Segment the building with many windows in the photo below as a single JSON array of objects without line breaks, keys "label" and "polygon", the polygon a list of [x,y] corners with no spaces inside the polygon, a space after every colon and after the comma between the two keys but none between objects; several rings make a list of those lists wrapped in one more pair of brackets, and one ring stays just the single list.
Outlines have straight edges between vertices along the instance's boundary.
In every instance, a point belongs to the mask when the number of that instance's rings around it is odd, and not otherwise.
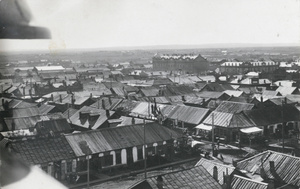
[{"label": "building with many windows", "polygon": [[279,63],[278,63],[271,61],[259,61],[257,62],[226,62],[222,63],[220,67],[220,71],[223,73],[232,74],[242,74],[248,72],[272,72],[278,68],[279,68]]},{"label": "building with many windows", "polygon": [[184,73],[200,73],[205,71],[208,70],[209,64],[209,62],[204,58],[200,55],[182,54],[177,54],[169,55],[163,54],[165,55],[155,55],[153,58],[153,70],[158,71],[181,71]]}]

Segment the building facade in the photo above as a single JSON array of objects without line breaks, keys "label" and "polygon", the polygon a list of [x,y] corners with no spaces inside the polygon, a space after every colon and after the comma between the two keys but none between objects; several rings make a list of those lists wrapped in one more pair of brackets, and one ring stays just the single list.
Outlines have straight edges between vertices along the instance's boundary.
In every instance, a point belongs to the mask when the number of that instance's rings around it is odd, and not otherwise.
[{"label": "building facade", "polygon": [[180,55],[177,54],[173,55],[155,55],[152,60],[153,62],[153,70],[156,71],[182,71],[186,73],[200,73],[205,71],[208,70],[209,66],[209,62],[204,58],[200,55]]},{"label": "building facade", "polygon": [[271,61],[262,61],[260,62],[226,62],[222,63],[220,67],[220,71],[223,73],[232,74],[242,74],[248,72],[272,72],[278,68],[279,68],[279,63],[278,63]]}]

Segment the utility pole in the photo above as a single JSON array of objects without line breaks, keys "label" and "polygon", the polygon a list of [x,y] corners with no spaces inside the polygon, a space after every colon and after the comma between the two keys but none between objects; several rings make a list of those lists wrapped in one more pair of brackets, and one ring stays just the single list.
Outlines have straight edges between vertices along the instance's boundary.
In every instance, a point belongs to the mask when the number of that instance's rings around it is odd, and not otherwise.
[{"label": "utility pole", "polygon": [[147,161],[146,146],[146,134],[145,130],[146,132],[145,127],[146,127],[145,122],[145,118],[144,118],[143,122],[144,126],[143,124],[144,130],[144,178],[147,179]]},{"label": "utility pole", "polygon": [[89,159],[90,157],[89,156],[92,152],[86,141],[81,141],[78,143],[81,150],[87,157],[87,188],[89,188],[90,174],[90,168],[89,163],[90,165]]},{"label": "utility pole", "polygon": [[214,154],[214,145],[215,147],[214,140],[214,114],[212,111],[212,154],[214,157],[215,152]]},{"label": "utility pole", "polygon": [[284,123],[284,117],[283,117],[284,115],[283,112],[284,114],[283,109],[284,104],[282,100],[281,116],[282,120],[282,152],[284,152],[284,133],[285,135],[284,128],[285,124]]}]

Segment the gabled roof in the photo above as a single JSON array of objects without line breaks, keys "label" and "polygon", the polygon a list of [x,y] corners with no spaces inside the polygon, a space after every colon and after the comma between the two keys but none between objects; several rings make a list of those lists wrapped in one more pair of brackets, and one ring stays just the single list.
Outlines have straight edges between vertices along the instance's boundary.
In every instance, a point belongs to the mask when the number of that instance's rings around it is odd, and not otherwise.
[{"label": "gabled roof", "polygon": [[249,110],[253,109],[254,105],[255,104],[246,103],[234,102],[228,101],[224,101],[214,110],[217,112],[233,113],[237,113],[242,111],[245,110]]},{"label": "gabled roof", "polygon": [[52,162],[58,161],[65,160],[75,159],[76,157],[72,149],[65,138],[64,137],[60,137],[58,138],[54,138],[36,139],[14,142],[11,143],[12,149],[15,154],[26,162],[33,165]]},{"label": "gabled roof", "polygon": [[205,159],[206,158],[201,158],[196,164],[195,166],[202,166],[209,172],[211,176],[213,176],[214,168],[216,165],[218,172],[218,180],[219,184],[223,185],[224,181],[224,177],[223,175],[228,173],[228,175],[230,175],[234,172],[235,168],[234,166],[222,164],[214,161]]},{"label": "gabled roof", "polygon": [[[4,120],[9,130],[12,130],[12,126],[13,122],[14,124],[15,129],[13,130],[27,129],[35,127],[38,122],[46,121],[50,121],[57,120],[65,119],[63,115],[64,114],[58,113],[54,113],[56,114],[38,115],[26,117],[5,118],[4,119]],[[67,125],[63,125],[66,123],[62,123],[62,125],[57,125],[57,127],[59,127],[63,128],[68,127],[70,128],[68,124]]]},{"label": "gabled roof", "polygon": [[290,100],[294,102],[296,102],[300,103],[300,94],[294,94],[296,95],[290,94],[292,95],[286,95],[286,97]]},{"label": "gabled roof", "polygon": [[123,99],[107,97],[102,97],[102,98],[98,100],[93,104],[89,106],[95,108],[100,109],[105,109],[110,110],[114,109],[117,105],[123,101]]},{"label": "gabled roof", "polygon": [[234,175],[231,181],[231,189],[242,189],[268,189],[268,184],[266,183],[261,182],[246,178],[241,176],[235,175]]},{"label": "gabled roof", "polygon": [[177,119],[179,121],[191,124],[199,124],[207,115],[209,111],[209,109],[201,108],[186,106],[182,106],[178,105],[167,115],[166,116],[167,118],[175,120]]},{"label": "gabled roof", "polygon": [[279,94],[283,94],[281,95],[284,96],[292,94],[299,94],[298,88],[296,87],[288,87],[280,86],[275,90],[281,93]]},{"label": "gabled roof", "polygon": [[[118,119],[122,120],[120,124],[116,125],[119,127],[119,126],[123,126],[132,125],[132,119],[134,119],[135,124],[142,124],[144,123],[144,119],[130,117],[124,116],[122,116]],[[150,123],[154,121],[146,120],[145,119],[145,123]]]},{"label": "gabled roof", "polygon": [[154,97],[159,95],[159,90],[160,89],[156,88],[150,87],[152,88],[146,88],[140,89],[140,92],[146,97]]},{"label": "gabled roof", "polygon": [[247,117],[243,112],[239,113],[233,113],[235,114],[222,112],[217,112],[213,111],[203,122],[203,124],[207,125],[211,125],[229,128],[237,128],[250,127],[255,126],[254,122]]},{"label": "gabled roof", "polygon": [[196,95],[202,98],[209,98],[214,99],[227,98],[227,100],[230,96],[223,92],[209,91],[202,91],[204,92],[196,93]]},{"label": "gabled roof", "polygon": [[179,85],[175,86],[171,85],[168,85],[166,88],[166,94],[164,94],[169,96],[174,95],[182,95],[187,94],[194,93],[193,88],[185,85]]},{"label": "gabled roof", "polygon": [[237,163],[237,168],[241,170],[244,170],[250,173],[255,174],[261,174],[261,170],[262,166],[267,178],[273,179],[274,177],[270,171],[270,166],[269,162],[274,161],[275,166],[275,170],[277,174],[284,182],[295,186],[300,187],[300,169],[299,171],[300,163],[300,158],[298,157],[293,156],[273,151],[268,150],[268,151],[263,152],[251,157],[241,161]]},{"label": "gabled roof", "polygon": [[239,97],[245,93],[243,91],[229,90],[228,90],[223,91],[230,96]]},{"label": "gabled roof", "polygon": [[[109,111],[108,109],[110,116],[108,117],[107,118],[106,111],[107,110],[99,109],[87,106],[84,106],[69,118],[71,124],[75,125],[79,127],[82,127],[87,129],[91,127],[93,130],[98,128],[109,119],[109,117],[113,115],[116,112],[112,111]],[[96,114],[99,116],[94,120],[89,119],[89,116],[88,116],[84,118],[80,118],[80,112],[88,113],[89,115],[92,114]]]},{"label": "gabled roof", "polygon": [[12,109],[12,117],[17,117],[15,118],[22,117],[27,117],[32,116],[41,115],[41,114],[37,106],[32,106],[34,107],[22,108],[16,108]]},{"label": "gabled roof", "polygon": [[[119,127],[102,129],[66,135],[65,136],[75,153],[79,157],[84,155],[81,149],[79,142],[82,141],[86,141],[92,152],[94,154],[106,152],[114,150],[124,149],[129,147],[140,146],[144,144],[144,129],[143,125],[131,125]],[[151,146],[155,143],[159,143],[161,144],[165,141],[169,140],[173,138],[179,138],[183,135],[175,131],[166,127],[159,125],[156,123],[148,123],[145,127],[146,138],[145,141],[146,144]]]},{"label": "gabled roof", "polygon": [[275,106],[264,108],[249,110],[243,111],[246,116],[253,122],[258,126],[263,126],[281,123],[284,121],[284,122],[293,121],[299,121],[300,119],[300,114],[298,110],[295,106],[289,105],[284,105],[283,107],[281,106]]},{"label": "gabled roof", "polygon": [[[169,189],[180,188],[188,188],[209,189],[220,189],[222,188],[220,184],[215,180],[203,166],[199,166],[188,169],[181,171],[173,172],[161,175],[163,180],[163,188]],[[152,177],[147,179],[147,181],[153,189],[158,189],[157,182],[157,177]]]},{"label": "gabled roof", "polygon": [[216,82],[213,83],[209,83],[204,87],[206,88],[210,91],[222,92],[228,90],[234,90],[233,86],[232,88],[231,85],[227,84],[220,84]]},{"label": "gabled roof", "polygon": [[55,106],[46,104],[41,104],[40,107],[38,107],[39,110],[42,115],[45,114],[47,114],[55,108]]}]

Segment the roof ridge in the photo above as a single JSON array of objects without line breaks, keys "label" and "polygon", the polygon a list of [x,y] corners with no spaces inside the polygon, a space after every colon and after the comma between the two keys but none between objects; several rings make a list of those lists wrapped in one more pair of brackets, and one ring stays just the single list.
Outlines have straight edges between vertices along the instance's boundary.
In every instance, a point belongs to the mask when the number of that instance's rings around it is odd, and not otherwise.
[{"label": "roof ridge", "polygon": [[260,184],[267,185],[268,187],[268,183],[266,183],[252,179],[247,178],[239,175],[234,174],[234,177],[236,177],[246,180],[253,182],[259,183]]}]

